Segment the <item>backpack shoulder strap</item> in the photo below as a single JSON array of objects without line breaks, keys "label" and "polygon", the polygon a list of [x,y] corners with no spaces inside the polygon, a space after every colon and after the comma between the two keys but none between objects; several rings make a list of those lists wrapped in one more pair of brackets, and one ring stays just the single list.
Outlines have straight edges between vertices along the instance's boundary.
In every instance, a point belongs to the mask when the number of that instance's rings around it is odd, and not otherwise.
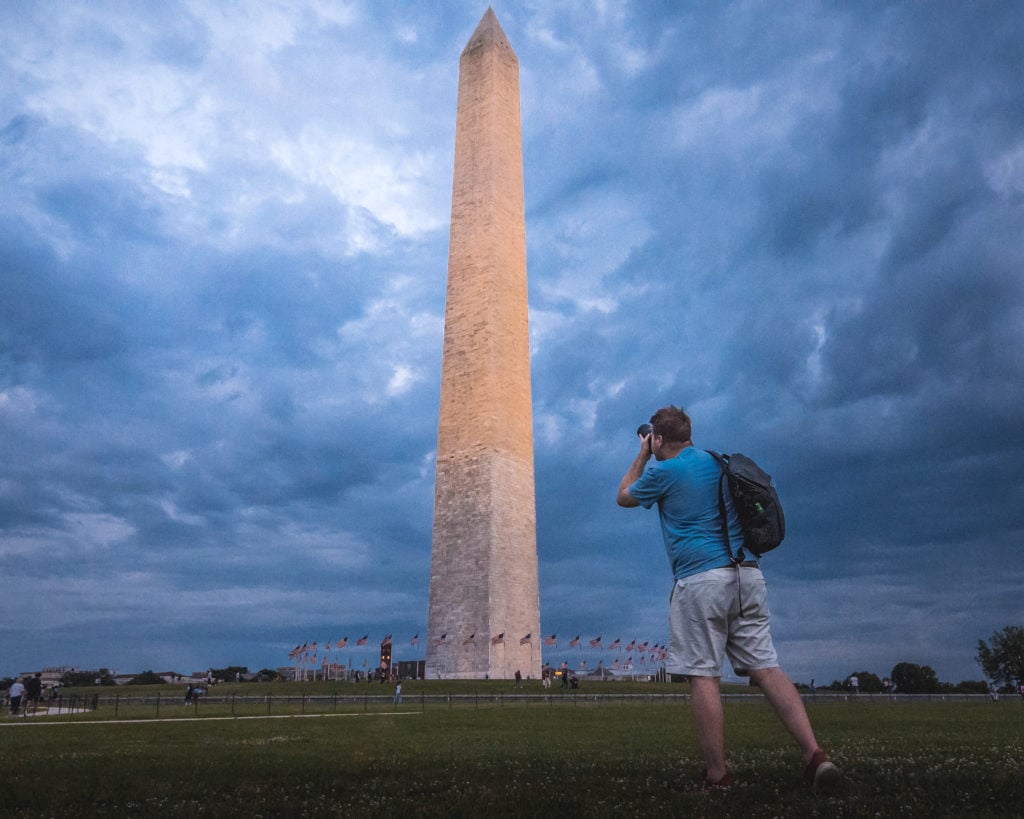
[{"label": "backpack shoulder strap", "polygon": [[727,553],[731,562],[737,565],[743,562],[745,558],[742,548],[739,555],[734,554],[730,541],[727,512],[724,493],[727,480],[727,471],[729,456],[710,450],[704,450],[715,459],[720,468],[720,475],[718,487],[718,504],[723,535]]}]

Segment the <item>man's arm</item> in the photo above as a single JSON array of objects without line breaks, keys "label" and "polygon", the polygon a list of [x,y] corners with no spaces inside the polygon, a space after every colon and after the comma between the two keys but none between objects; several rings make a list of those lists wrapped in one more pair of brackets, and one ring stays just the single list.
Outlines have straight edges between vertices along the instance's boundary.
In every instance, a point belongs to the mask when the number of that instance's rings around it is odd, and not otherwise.
[{"label": "man's arm", "polygon": [[640,506],[639,502],[629,493],[629,487],[642,476],[645,467],[651,456],[651,437],[649,433],[641,441],[640,451],[622,478],[618,489],[617,500],[618,505],[628,508]]}]

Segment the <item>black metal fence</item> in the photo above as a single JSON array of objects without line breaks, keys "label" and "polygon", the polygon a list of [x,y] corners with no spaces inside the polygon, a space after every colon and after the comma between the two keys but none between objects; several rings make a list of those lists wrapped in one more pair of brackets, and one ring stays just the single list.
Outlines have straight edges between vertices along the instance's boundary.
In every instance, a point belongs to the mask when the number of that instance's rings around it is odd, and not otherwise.
[{"label": "black metal fence", "polygon": [[[607,691],[438,693],[411,693],[397,698],[392,690],[385,694],[372,694],[369,689],[363,692],[343,691],[327,694],[207,694],[185,702],[179,695],[136,693],[92,694],[65,696],[38,706],[34,712],[19,715],[27,718],[86,719],[124,719],[223,718],[309,716],[339,714],[425,711],[429,709],[590,707],[684,703],[692,698],[687,690],[676,693],[616,693]],[[994,703],[988,695],[951,693],[937,694],[858,694],[829,691],[801,694],[807,704],[840,705],[850,703],[865,703],[881,707],[891,703],[954,702]],[[766,702],[762,694],[752,691],[748,693],[723,693],[722,698],[726,703],[753,704]],[[1024,703],[1018,696],[1002,696],[1000,703]]]}]

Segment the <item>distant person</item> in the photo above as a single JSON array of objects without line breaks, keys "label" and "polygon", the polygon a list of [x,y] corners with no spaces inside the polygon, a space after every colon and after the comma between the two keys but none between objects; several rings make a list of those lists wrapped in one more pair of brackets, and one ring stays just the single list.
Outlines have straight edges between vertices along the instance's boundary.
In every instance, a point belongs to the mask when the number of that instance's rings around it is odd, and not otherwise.
[{"label": "distant person", "polygon": [[997,687],[994,682],[989,681],[988,686],[988,690],[990,698],[994,702],[998,702],[999,698],[999,692]]},{"label": "distant person", "polygon": [[[705,787],[729,788],[736,779],[726,765],[724,742],[724,715],[719,684],[726,655],[734,668],[747,670],[800,748],[806,781],[814,788],[835,784],[840,777],[839,771],[817,743],[800,695],[781,667],[772,641],[764,578],[756,560],[744,558],[742,530],[728,491],[725,495],[725,522],[719,510],[720,467],[711,454],[692,446],[691,420],[681,408],[670,406],[660,409],[650,418],[651,430],[640,438],[640,451],[620,481],[616,499],[620,506],[650,508],[657,503],[663,538],[675,582],[670,600],[668,673],[689,676],[698,740],[705,764],[702,774]],[[725,524],[738,562],[732,562],[723,534]]]},{"label": "distant person", "polygon": [[193,684],[189,683],[186,688],[184,700],[184,705],[187,706],[192,704],[194,695],[194,689]]},{"label": "distant person", "polygon": [[859,693],[859,678],[855,675],[851,675],[848,681],[851,692],[852,698],[857,698]]},{"label": "distant person", "polygon": [[522,688],[522,679],[521,670],[517,669],[514,676],[515,680],[515,688]]},{"label": "distant person", "polygon": [[25,687],[20,676],[10,687],[8,692],[9,700],[9,711],[12,716],[17,716],[19,712],[22,700],[25,693]]},{"label": "distant person", "polygon": [[402,692],[402,688],[401,679],[397,680],[394,695],[394,704],[401,704]]},{"label": "distant person", "polygon": [[31,708],[33,714],[38,707],[39,700],[41,699],[42,691],[41,673],[37,672],[26,682],[25,687],[26,713]]}]

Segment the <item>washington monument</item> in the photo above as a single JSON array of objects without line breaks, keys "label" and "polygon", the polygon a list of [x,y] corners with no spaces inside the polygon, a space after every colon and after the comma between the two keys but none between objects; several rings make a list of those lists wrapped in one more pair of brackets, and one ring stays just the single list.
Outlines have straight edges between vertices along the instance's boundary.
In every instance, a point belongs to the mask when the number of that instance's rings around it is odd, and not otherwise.
[{"label": "washington monument", "polygon": [[493,11],[489,8],[461,54],[460,63],[437,457],[426,660],[426,676],[453,678],[509,678],[518,670],[525,677],[539,677],[541,661],[526,267],[526,248],[518,60]]}]

